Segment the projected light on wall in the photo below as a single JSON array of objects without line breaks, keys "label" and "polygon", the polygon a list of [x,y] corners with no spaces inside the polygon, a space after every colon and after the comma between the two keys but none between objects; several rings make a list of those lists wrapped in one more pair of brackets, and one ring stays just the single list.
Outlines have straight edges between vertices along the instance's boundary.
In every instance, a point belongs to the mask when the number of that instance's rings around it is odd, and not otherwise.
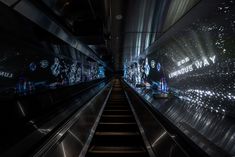
[{"label": "projected light on wall", "polygon": [[13,78],[13,73],[1,70],[0,71],[0,77],[5,78]]},{"label": "projected light on wall", "polygon": [[58,58],[54,58],[54,62],[51,67],[52,74],[55,76],[58,76],[59,75],[61,71],[61,67],[62,67],[60,64],[60,62]]},{"label": "projected light on wall", "polygon": [[44,69],[48,67],[49,65],[49,64],[48,60],[41,60],[40,63],[40,67]]},{"label": "projected light on wall", "polygon": [[235,33],[234,25],[235,18],[234,1],[226,1],[228,2],[218,3],[217,7],[211,9],[210,13],[207,14],[206,17],[196,17],[193,23],[175,32],[172,31],[172,35],[165,42],[161,44],[161,48],[156,53],[150,54],[152,57],[156,56],[160,56],[165,73],[168,79],[170,90],[183,101],[187,102],[189,105],[192,104],[204,107],[219,113],[235,113],[233,92],[235,88],[235,57],[234,59],[235,43],[234,35]]},{"label": "projected light on wall", "polygon": [[185,74],[189,72],[193,72],[195,70],[203,68],[207,66],[210,66],[211,64],[215,64],[215,61],[216,57],[214,54],[214,56],[206,58],[207,57],[201,58],[203,59],[193,61],[193,63],[189,64],[185,64],[188,63],[190,61],[189,57],[187,57],[184,59],[178,62],[177,61],[177,65],[181,67],[180,69],[170,73],[169,76],[169,78],[173,78],[178,76],[181,75]]},{"label": "projected light on wall", "polygon": [[[166,81],[169,85],[170,91],[184,101],[197,104],[210,109],[213,108],[215,112],[219,112],[224,113],[229,110],[235,113],[235,109],[231,109],[234,105],[233,94],[231,94],[235,87],[235,57],[234,59],[235,43],[234,37],[235,29],[235,16],[234,1],[221,2],[216,2],[217,6],[211,7],[211,11],[207,15],[203,15],[200,17],[195,17],[194,22],[176,31],[171,31],[171,35],[162,43],[158,43],[159,46],[157,51],[146,56],[143,68],[144,73],[148,79],[147,82],[153,85],[152,88],[159,88],[160,80],[160,76],[158,79],[158,74],[152,74],[155,72],[159,72],[159,76],[161,75],[166,77]],[[131,80],[136,77],[135,70],[131,66],[126,68],[126,76]],[[216,94],[209,95],[207,91],[213,92]],[[199,95],[196,91],[200,91],[204,94]],[[218,103],[220,110],[215,108]],[[152,58],[158,59],[156,61]]]},{"label": "projected light on wall", "polygon": [[[232,156],[235,154],[234,143],[235,143],[233,126],[234,126],[235,104],[235,53],[235,1],[231,0],[226,1],[220,0],[208,0],[202,2],[191,11],[169,30],[165,33],[153,47],[149,48],[150,52],[146,57],[149,62],[149,69],[145,81],[149,83],[149,87],[146,86],[141,89],[135,88],[146,100],[150,102],[151,106],[160,112],[190,138],[207,152],[210,146],[218,146]],[[161,101],[153,99],[153,94],[161,90],[164,91],[165,89],[169,90],[171,97],[167,100]],[[127,69],[127,81],[132,84],[133,73],[130,65]],[[201,137],[205,138],[207,142],[204,143],[201,139]],[[200,137],[193,136],[196,131]],[[162,67],[158,70],[157,62]],[[167,84],[164,90],[163,84]]]},{"label": "projected light on wall", "polygon": [[34,62],[33,62],[29,64],[29,68],[32,72],[36,70],[37,66]]},{"label": "projected light on wall", "polygon": [[99,66],[98,73],[98,78],[104,78],[105,76],[105,70],[103,66]]},{"label": "projected light on wall", "polygon": [[147,76],[149,75],[150,68],[148,60],[148,58],[145,59],[144,71]]},{"label": "projected light on wall", "polygon": [[161,68],[161,64],[159,63],[157,63],[157,71],[160,72]]},{"label": "projected light on wall", "polygon": [[2,63],[2,67],[9,67],[3,71],[3,68],[0,69],[0,76],[1,82],[0,80],[1,85],[4,84],[4,86],[1,86],[0,91],[5,92],[3,91],[8,91],[16,93],[19,95],[25,95],[30,94],[39,90],[51,89],[55,89],[59,87],[68,86],[77,84],[83,81],[90,81],[96,79],[105,77],[104,72],[104,67],[98,67],[98,63],[88,63],[86,60],[82,62],[87,65],[88,64],[87,68],[85,68],[85,72],[82,73],[82,66],[84,65],[77,61],[72,60],[67,57],[60,56],[56,56],[44,54],[37,55],[27,54],[27,52],[24,52],[18,55],[16,50],[14,55],[5,58],[5,62]]}]

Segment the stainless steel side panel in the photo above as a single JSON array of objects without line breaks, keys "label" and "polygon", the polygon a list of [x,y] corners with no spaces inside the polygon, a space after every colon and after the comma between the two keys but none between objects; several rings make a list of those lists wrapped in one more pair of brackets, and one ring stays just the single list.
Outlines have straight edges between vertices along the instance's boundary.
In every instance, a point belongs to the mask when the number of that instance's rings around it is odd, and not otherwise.
[{"label": "stainless steel side panel", "polygon": [[177,143],[174,139],[175,137],[168,132],[167,131],[164,127],[148,109],[143,104],[138,98],[130,89],[126,88],[127,94],[131,102],[131,104],[136,114],[137,115],[141,125],[144,130],[144,133],[146,136],[150,145],[156,156],[167,157],[187,157],[189,156]]},{"label": "stainless steel side panel", "polygon": [[[15,10],[33,22],[39,26],[57,37],[65,42],[69,45],[74,48],[93,59],[99,63],[105,66],[105,63],[95,55],[95,53],[87,46],[80,41],[74,36],[71,34],[64,28],[54,21],[53,20],[53,19],[48,16],[42,11],[38,8],[29,0],[21,0],[14,6],[14,10]],[[1,1],[9,6],[15,3],[17,1],[11,0],[8,3],[8,0],[1,0]]]},{"label": "stainless steel side panel", "polygon": [[20,0],[0,0],[0,2],[1,2],[9,6],[13,5],[14,4],[18,1]]},{"label": "stainless steel side panel", "polygon": [[52,157],[50,156],[63,157],[72,157],[77,156],[81,153],[85,154],[87,150],[83,148],[88,148],[88,146],[90,141],[88,141],[92,138],[96,125],[97,127],[96,122],[98,125],[97,116],[99,120],[99,118],[102,112],[108,96],[110,94],[111,88],[111,84],[109,84],[104,90],[100,91],[100,93],[86,104],[74,117],[72,117],[70,121],[59,131],[57,133],[49,142],[45,144],[45,146],[34,155],[34,157],[45,156]]}]

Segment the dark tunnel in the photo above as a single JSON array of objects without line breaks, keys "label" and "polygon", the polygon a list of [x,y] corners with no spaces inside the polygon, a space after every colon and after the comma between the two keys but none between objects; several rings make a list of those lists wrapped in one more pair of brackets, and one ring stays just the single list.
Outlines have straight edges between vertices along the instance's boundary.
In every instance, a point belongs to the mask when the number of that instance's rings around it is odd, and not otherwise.
[{"label": "dark tunnel", "polygon": [[229,0],[0,0],[0,110],[1,134],[0,153],[1,157],[142,157],[194,157],[203,156],[220,157],[235,156],[235,0]]}]

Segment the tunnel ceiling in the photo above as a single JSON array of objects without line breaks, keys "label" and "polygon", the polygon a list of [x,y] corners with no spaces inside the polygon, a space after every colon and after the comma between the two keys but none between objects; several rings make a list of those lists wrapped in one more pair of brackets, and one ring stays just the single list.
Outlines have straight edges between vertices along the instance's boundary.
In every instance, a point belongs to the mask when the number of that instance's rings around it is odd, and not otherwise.
[{"label": "tunnel ceiling", "polygon": [[41,8],[48,8],[44,11],[52,12],[63,25],[74,35],[80,40],[87,44],[91,49],[95,51],[97,55],[111,67],[114,67],[115,70],[122,70],[124,62],[135,61],[141,56],[144,56],[147,48],[151,45],[165,32],[175,23],[191,8],[200,0],[98,0],[42,0]]}]

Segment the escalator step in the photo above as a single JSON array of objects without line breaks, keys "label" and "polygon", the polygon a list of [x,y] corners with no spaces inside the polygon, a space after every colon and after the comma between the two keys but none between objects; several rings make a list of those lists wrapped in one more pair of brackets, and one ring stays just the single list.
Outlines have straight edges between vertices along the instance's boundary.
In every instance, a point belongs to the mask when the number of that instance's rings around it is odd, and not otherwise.
[{"label": "escalator step", "polygon": [[135,120],[133,116],[129,115],[102,115],[100,122],[135,122]]},{"label": "escalator step", "polygon": [[102,117],[111,117],[109,118],[115,117],[119,118],[126,117],[134,117],[131,115],[102,115]]},{"label": "escalator step", "polygon": [[101,122],[98,124],[103,125],[136,125],[136,123],[134,122],[129,122],[131,123],[126,122],[125,124],[125,122],[121,123],[117,123],[113,122],[111,123]]},{"label": "escalator step", "polygon": [[99,157],[131,157],[143,157],[147,155],[147,154],[144,148],[142,147],[117,147],[99,146],[93,146],[89,151],[89,157],[94,157],[92,156]]},{"label": "escalator step", "polygon": [[112,103],[109,104],[108,103],[106,107],[125,107],[129,108],[130,107],[125,104],[115,103],[110,104]]},{"label": "escalator step", "polygon": [[132,146],[138,146],[143,145],[143,142],[139,139],[141,139],[141,137],[138,133],[134,132],[118,132],[114,131],[116,132],[99,132],[96,134],[95,134],[93,142],[95,145],[102,146],[127,146],[125,147]]},{"label": "escalator step", "polygon": [[119,81],[114,83],[112,91],[107,103],[101,116],[100,120],[88,151],[85,157],[149,157],[148,152],[147,152],[137,124],[121,85]]},{"label": "escalator step", "polygon": [[137,132],[96,132],[95,135],[98,136],[137,136],[140,134]]},{"label": "escalator step", "polygon": [[130,110],[124,110],[126,111],[122,110],[124,111],[120,110],[121,111],[115,110],[111,111],[107,110],[108,111],[104,111],[103,114],[106,115],[112,115],[110,114],[117,115],[131,115],[132,114]]},{"label": "escalator step", "polygon": [[129,110],[127,109],[117,109],[119,110],[115,109],[117,110],[110,109],[106,109],[105,107],[104,111],[113,112],[130,112],[130,108]]},{"label": "escalator step", "polygon": [[130,108],[126,106],[108,106],[104,109],[107,110],[115,110],[113,109],[118,110],[125,110],[129,109],[130,111]]},{"label": "escalator step", "polygon": [[97,130],[98,131],[103,131],[101,132],[105,131],[109,132],[116,131],[124,131],[122,132],[129,131],[134,131],[138,130],[138,128],[136,124],[137,123],[132,122],[134,123],[112,123],[114,122],[110,123],[102,122],[98,125]]}]

